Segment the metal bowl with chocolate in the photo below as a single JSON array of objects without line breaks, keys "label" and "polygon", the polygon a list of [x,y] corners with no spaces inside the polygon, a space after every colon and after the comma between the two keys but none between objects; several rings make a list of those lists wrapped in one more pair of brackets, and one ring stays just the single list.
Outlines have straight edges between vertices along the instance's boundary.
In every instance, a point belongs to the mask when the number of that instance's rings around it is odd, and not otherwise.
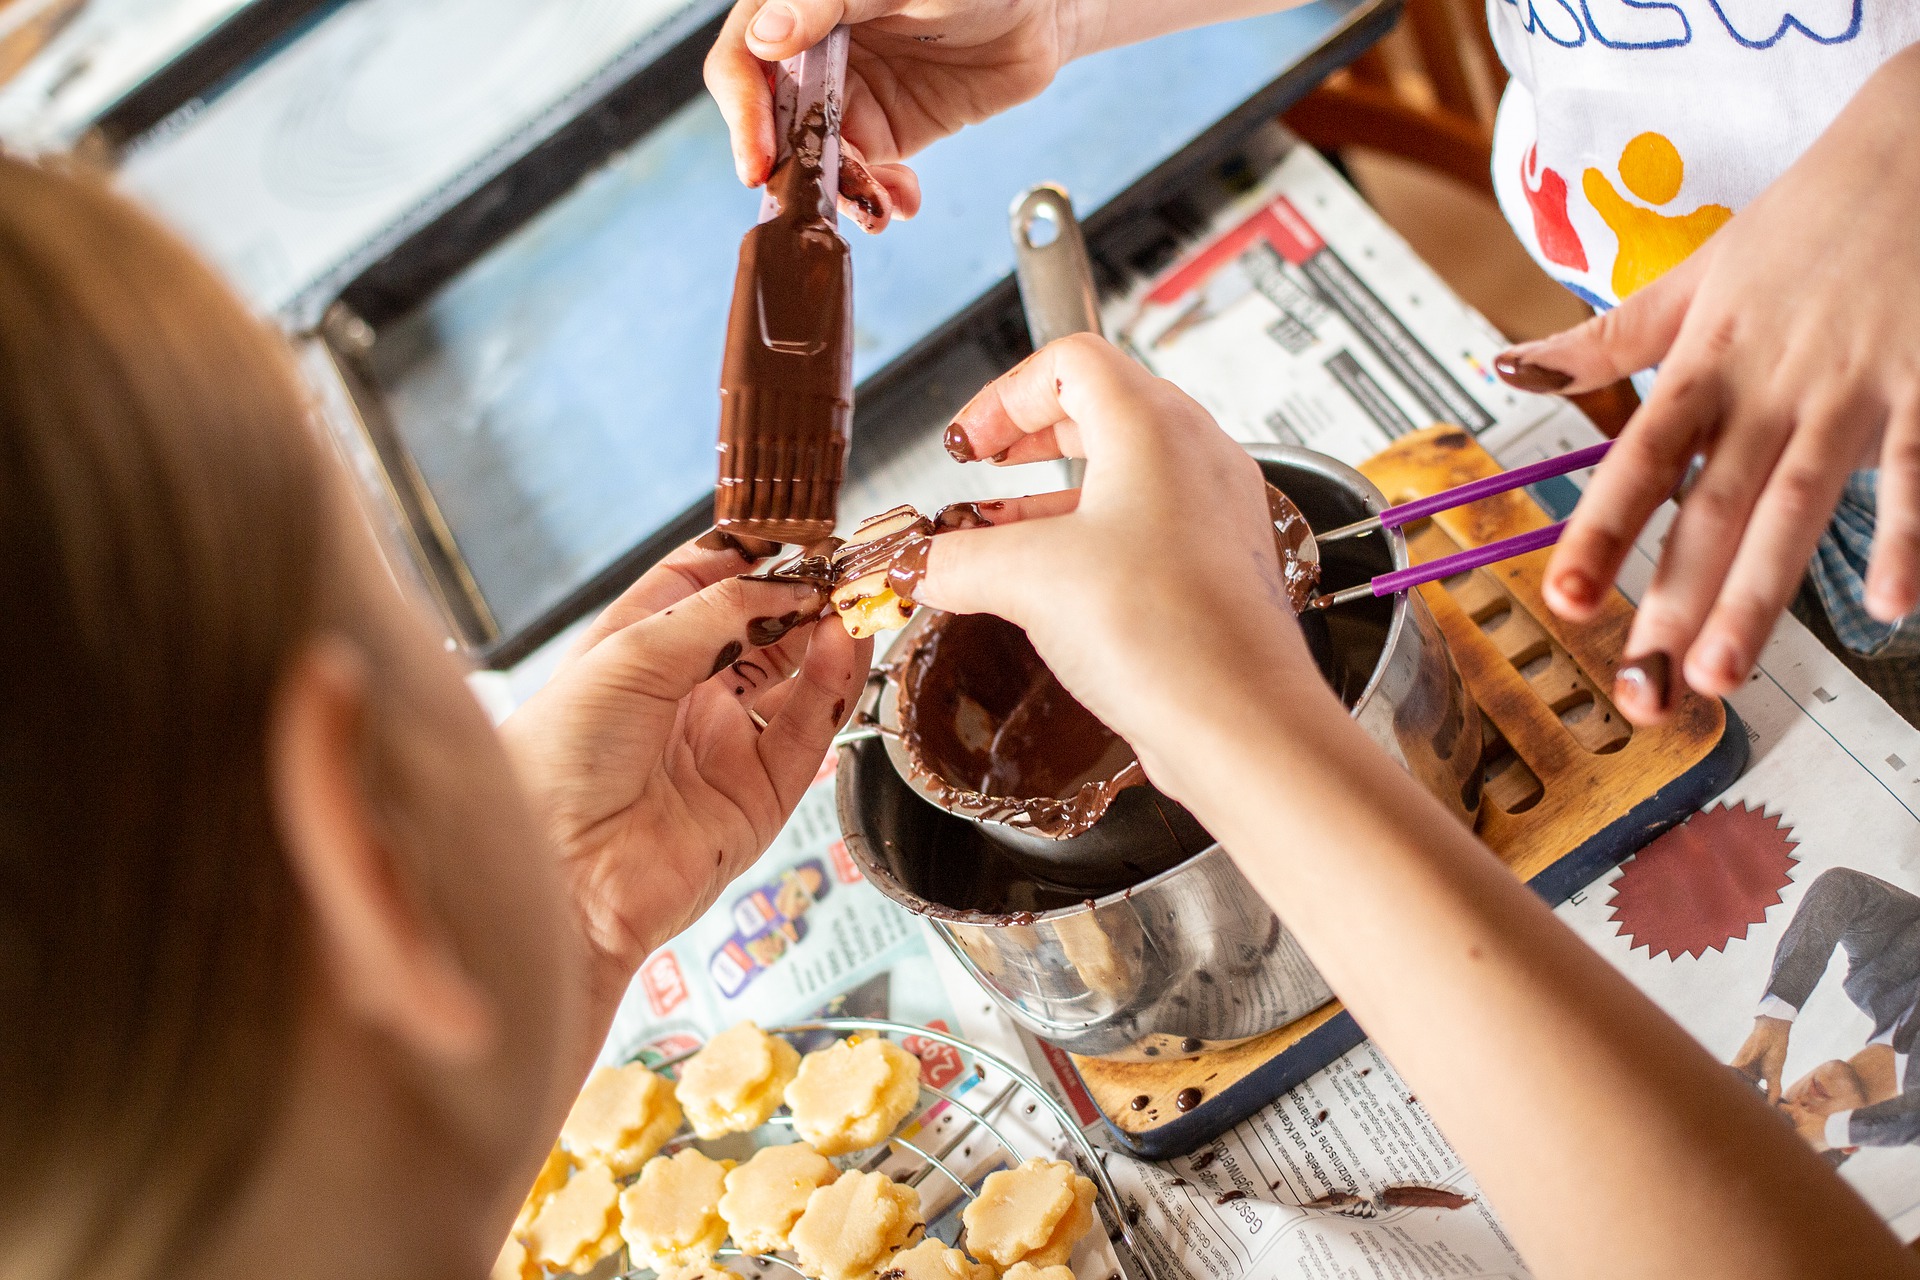
[{"label": "metal bowl with chocolate", "polygon": [[[997,620],[922,612],[897,642],[887,672],[862,699],[862,717],[888,730],[841,746],[836,799],[848,850],[870,880],[890,897],[928,918],[1000,1005],[1037,1035],[1075,1053],[1127,1058],[1180,1056],[1245,1040],[1290,1022],[1331,999],[1331,992],[1278,918],[1196,820],[1146,781],[1131,750],[1054,682],[1019,630]],[[1480,718],[1452,666],[1435,622],[1414,592],[1303,616],[1319,667],[1360,725],[1462,820],[1470,823],[1479,801]],[[1317,529],[1340,526],[1385,508],[1385,499],[1359,472],[1319,454],[1281,446],[1249,446],[1268,477]],[[1408,564],[1405,541],[1396,531],[1324,546],[1321,589],[1333,590]]]}]

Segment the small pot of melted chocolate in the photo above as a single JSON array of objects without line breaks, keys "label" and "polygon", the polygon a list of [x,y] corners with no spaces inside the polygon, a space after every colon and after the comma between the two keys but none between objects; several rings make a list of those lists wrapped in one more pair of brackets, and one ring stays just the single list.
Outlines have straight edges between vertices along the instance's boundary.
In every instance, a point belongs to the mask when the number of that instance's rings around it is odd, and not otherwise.
[{"label": "small pot of melted chocolate", "polygon": [[[859,712],[882,732],[840,748],[837,808],[848,852],[872,884],[933,923],[959,959],[1010,1016],[1043,1039],[1075,1053],[1146,1062],[1222,1048],[1280,1027],[1324,1003],[1332,994],[1290,932],[1197,822],[1147,783],[1131,750],[1057,684],[1019,629],[990,618],[960,618],[921,611],[898,640],[886,680],[868,688]],[[1444,640],[1417,592],[1312,612],[1300,620],[1322,673],[1367,733],[1466,822],[1480,799],[1479,718],[1446,654]],[[1286,493],[1312,528],[1332,528],[1385,508],[1386,497],[1350,468],[1302,449],[1250,446],[1270,481]],[[1320,546],[1322,589],[1336,590],[1408,563],[1404,538],[1396,532]],[[1274,678],[1249,669],[1249,685]]]}]

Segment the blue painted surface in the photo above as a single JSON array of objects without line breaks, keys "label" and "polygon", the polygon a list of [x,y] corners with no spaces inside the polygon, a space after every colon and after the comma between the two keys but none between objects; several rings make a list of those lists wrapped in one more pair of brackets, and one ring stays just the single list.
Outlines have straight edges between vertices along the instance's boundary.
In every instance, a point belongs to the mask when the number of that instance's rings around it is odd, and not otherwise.
[{"label": "blue painted surface", "polygon": [[[739,237],[754,220],[759,197],[736,184],[719,114],[703,95],[472,266],[419,311],[383,331],[372,360],[398,424],[506,635],[521,628],[705,493],[712,484],[719,359]],[[1321,0],[1303,9],[1165,38],[1071,64],[1040,98],[932,147],[917,160],[926,196],[921,216],[872,239],[854,232],[857,380],[874,374],[1012,272],[1005,217],[1013,195],[1037,181],[1065,182],[1084,217],[1110,200],[1328,40],[1349,16],[1374,0]]]}]

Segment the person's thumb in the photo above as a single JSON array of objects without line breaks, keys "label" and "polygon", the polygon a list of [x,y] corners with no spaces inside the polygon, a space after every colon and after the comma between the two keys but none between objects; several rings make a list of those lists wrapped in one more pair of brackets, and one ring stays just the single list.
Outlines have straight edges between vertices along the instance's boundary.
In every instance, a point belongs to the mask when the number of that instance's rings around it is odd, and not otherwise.
[{"label": "person's thumb", "polygon": [[747,27],[747,44],[753,54],[766,61],[785,60],[813,47],[836,25],[857,23],[892,12],[900,6],[885,0],[766,0],[754,15]]},{"label": "person's thumb", "polygon": [[915,603],[953,613],[991,613],[1026,628],[1030,624],[1027,615],[1037,595],[1045,592],[1039,569],[1047,559],[1042,544],[1050,534],[1046,521],[1024,521],[1017,523],[943,533],[927,540],[927,560],[923,576],[911,592]]},{"label": "person's thumb", "polygon": [[1528,392],[1574,395],[1604,387],[1659,363],[1674,343],[1713,251],[1711,241],[1686,260],[1615,307],[1561,333],[1510,348],[1495,358],[1495,369],[1507,384]]}]

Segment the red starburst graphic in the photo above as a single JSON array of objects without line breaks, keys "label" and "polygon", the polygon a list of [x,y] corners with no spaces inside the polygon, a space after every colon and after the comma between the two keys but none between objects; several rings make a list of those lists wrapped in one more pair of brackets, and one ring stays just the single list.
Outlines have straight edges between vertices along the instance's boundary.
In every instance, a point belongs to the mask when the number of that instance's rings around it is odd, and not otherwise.
[{"label": "red starburst graphic", "polygon": [[1634,947],[1647,947],[1651,956],[1699,956],[1708,950],[1719,950],[1732,940],[1745,938],[1748,928],[1764,922],[1768,909],[1781,902],[1781,891],[1791,883],[1794,838],[1783,821],[1743,804],[1735,808],[1722,805],[1698,813],[1650,844],[1629,861],[1613,886],[1610,919],[1619,923],[1618,933],[1630,936]]}]

